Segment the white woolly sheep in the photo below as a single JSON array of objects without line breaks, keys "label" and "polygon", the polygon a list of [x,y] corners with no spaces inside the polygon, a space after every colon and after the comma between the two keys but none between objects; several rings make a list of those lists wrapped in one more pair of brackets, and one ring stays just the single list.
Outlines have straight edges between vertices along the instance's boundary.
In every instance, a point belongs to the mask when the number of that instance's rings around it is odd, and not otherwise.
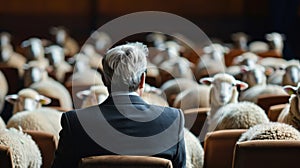
[{"label": "white woolly sheep", "polygon": [[94,45],[97,52],[101,54],[104,54],[108,48],[109,48],[112,43],[112,40],[110,36],[105,32],[102,32],[96,31],[92,33],[91,38],[92,38],[94,42],[93,45]]},{"label": "white woolly sheep", "polygon": [[[175,58],[169,59],[165,61],[159,65],[160,74],[162,77],[162,82],[163,84],[166,80],[163,78],[165,74],[162,72],[166,72],[171,75],[172,78],[179,78],[194,79],[194,75],[191,68],[195,67],[194,66],[194,64],[188,61],[186,58],[182,57],[177,57],[179,58]],[[162,70],[164,71],[161,71]]]},{"label": "white woolly sheep", "polygon": [[46,68],[49,66],[49,62],[45,57],[44,48],[42,40],[38,38],[31,38],[27,40],[26,40],[21,43],[21,47],[26,49],[26,57],[28,62],[34,60],[38,62],[39,66],[43,67],[41,68]]},{"label": "white woolly sheep", "polygon": [[89,86],[96,85],[103,85],[103,83],[101,75],[97,70],[92,69],[89,65],[89,61],[86,55],[85,55],[81,53],[75,55],[76,62],[74,72],[67,80],[65,83],[66,86],[74,86],[91,85]]},{"label": "white woolly sheep", "polygon": [[260,85],[264,85],[263,86],[267,84],[267,78],[265,74],[266,69],[262,66],[257,64],[258,65],[246,66],[242,66],[241,69],[241,79],[242,81],[247,83],[249,87],[250,88],[254,86]]},{"label": "white woolly sheep", "polygon": [[261,96],[266,95],[271,95],[269,94],[276,95],[286,95],[286,93],[282,87],[277,85],[256,85],[241,93],[239,100],[242,101],[247,101],[255,103],[257,103],[258,98]]},{"label": "white woolly sheep", "polygon": [[59,45],[64,47],[65,51],[66,56],[71,57],[75,55],[79,50],[79,46],[77,42],[70,36],[65,28],[61,26],[57,26],[59,27],[54,27],[50,28],[50,33],[55,36],[55,42]]},{"label": "white woolly sheep", "polygon": [[89,60],[89,64],[91,68],[96,69],[98,69],[103,70],[102,63],[103,56],[98,53],[97,52],[94,46],[90,44],[86,44],[82,47],[81,52],[82,52],[87,56]]},{"label": "white woolly sheep", "polygon": [[198,86],[198,84],[196,81],[188,79],[180,78],[176,78],[178,79],[173,79],[166,82],[160,87],[160,89],[162,92],[163,96],[165,96],[169,105],[173,105],[173,103],[177,95],[181,92],[185,90],[190,88],[194,88]]},{"label": "white woolly sheep", "polygon": [[[247,88],[248,86],[247,84],[241,81],[237,80],[232,76],[228,74],[222,73],[218,74],[217,74],[213,77],[203,78],[199,81],[204,84],[211,85],[212,83],[212,86],[210,90],[210,96],[209,100],[211,109],[208,113],[207,122],[208,126],[210,125],[215,126],[218,120],[214,117],[217,111],[223,106],[230,103],[237,103],[238,101],[238,94],[239,96],[238,89],[243,90]],[[213,130],[209,130],[207,131],[211,131]]]},{"label": "white woolly sheep", "polygon": [[238,56],[233,59],[233,65],[245,65],[251,68],[251,67],[255,66],[259,59],[259,56],[254,53],[250,52],[245,52],[247,53],[244,53]]},{"label": "white woolly sheep", "polygon": [[222,107],[216,112],[215,117],[218,118],[217,125],[213,126],[209,125],[216,128],[211,128],[210,130],[237,129],[248,129],[253,126],[255,125],[269,122],[269,120],[264,110],[257,105],[253,103],[249,102],[241,102],[237,103],[231,103],[226,105]]},{"label": "white woolly sheep", "polygon": [[57,137],[59,137],[59,131],[61,130],[60,121],[61,115],[62,113],[56,110],[49,108],[41,108],[42,104],[49,104],[51,100],[32,89],[26,88],[18,92],[18,94],[10,95],[6,96],[6,100],[14,105],[13,116],[9,120],[7,124],[8,128],[12,127],[17,128],[21,127],[22,129],[27,130],[25,129],[32,130],[38,130],[47,132],[53,134]]},{"label": "white woolly sheep", "polygon": [[286,123],[287,124],[291,125],[298,130],[300,130],[300,115],[299,111],[300,107],[299,99],[300,95],[300,82],[297,87],[289,86],[291,85],[285,86],[284,85],[284,90],[289,94],[291,95],[289,102],[289,104],[283,109],[278,118],[278,122]]},{"label": "white woolly sheep", "polygon": [[282,34],[280,34],[276,32],[271,32],[273,33],[266,34],[265,37],[268,42],[269,40],[270,45],[270,49],[273,50],[275,50],[278,54],[282,55],[283,48],[284,46],[283,41],[285,40],[285,36]]},{"label": "white woolly sheep", "polygon": [[0,48],[1,52],[0,57],[0,66],[6,66],[10,67],[17,68],[19,73],[19,77],[22,77],[24,72],[23,67],[23,66],[26,62],[26,58],[18,53],[14,51],[13,50],[12,46],[8,45],[10,46],[5,46]]},{"label": "white woolly sheep", "polygon": [[233,33],[231,36],[231,38],[235,45],[235,48],[245,51],[248,50],[247,41],[248,43],[248,35],[243,32],[236,32],[238,33]]},{"label": "white woolly sheep", "polygon": [[186,167],[189,168],[201,168],[203,167],[204,159],[204,151],[200,143],[199,139],[192,134],[189,130],[185,128],[184,131],[185,144],[186,156]]},{"label": "white woolly sheep", "polygon": [[8,85],[8,83],[5,76],[4,75],[0,70],[0,111],[2,111],[4,104],[5,100],[4,99],[7,93],[8,93],[8,88],[9,90]]},{"label": "white woolly sheep", "polygon": [[104,101],[105,101],[109,94],[106,86],[102,85],[94,85],[96,86],[91,86],[89,90],[87,90],[81,91],[76,93],[76,96],[82,100],[83,100],[81,107],[82,108],[89,107],[95,105],[100,104]]},{"label": "white woolly sheep", "polygon": [[42,164],[42,159],[41,154],[37,145],[36,144],[29,135],[23,133],[13,128],[9,128],[11,129],[1,129],[0,132],[0,144],[5,146],[9,146],[11,150],[12,154],[12,158],[14,165],[14,167],[19,168],[40,168]]},{"label": "white woolly sheep", "polygon": [[49,77],[45,69],[43,69],[37,65],[33,64],[31,65],[27,65],[27,67],[25,71],[24,83],[25,87],[29,87],[35,90],[41,94],[51,98],[54,98],[58,100],[60,104],[60,107],[66,110],[70,110],[73,106],[72,101],[70,94],[66,88],[65,87],[65,86],[60,83]]},{"label": "white woolly sheep", "polygon": [[1,116],[0,119],[0,130],[3,129],[7,128],[6,127],[6,125],[3,119],[2,118]]},{"label": "white woolly sheep", "polygon": [[243,133],[238,141],[239,142],[254,140],[300,140],[300,132],[291,126],[283,123],[271,122],[267,123],[265,123],[256,125],[252,127],[244,133]]},{"label": "white woolly sheep", "polygon": [[229,50],[227,47],[225,47],[221,46],[223,45],[217,44],[211,44],[211,45],[204,47],[203,50],[205,54],[200,57],[200,60],[197,65],[194,73],[195,75],[196,80],[198,80],[204,77],[210,76],[218,73],[222,73],[225,72],[226,68],[224,58],[224,54],[230,51]]},{"label": "white woolly sheep", "polygon": [[65,76],[66,73],[72,71],[72,66],[68,63],[65,61],[65,57],[63,48],[57,45],[52,45],[50,46],[45,48],[46,57],[48,58],[50,66],[52,67],[51,72],[60,83],[64,82]]},{"label": "white woolly sheep", "polygon": [[269,46],[266,42],[260,41],[254,41],[250,43],[249,46],[249,51],[255,53],[261,53],[269,51]]},{"label": "white woolly sheep", "polygon": [[198,85],[198,86],[191,88],[185,90],[181,92],[177,95],[175,101],[174,99],[173,107],[180,108],[183,110],[195,108],[204,107],[210,107],[209,102],[210,86],[204,85]]},{"label": "white woolly sheep", "polygon": [[0,35],[0,47],[8,46],[11,45],[11,34],[7,32],[1,32]]}]

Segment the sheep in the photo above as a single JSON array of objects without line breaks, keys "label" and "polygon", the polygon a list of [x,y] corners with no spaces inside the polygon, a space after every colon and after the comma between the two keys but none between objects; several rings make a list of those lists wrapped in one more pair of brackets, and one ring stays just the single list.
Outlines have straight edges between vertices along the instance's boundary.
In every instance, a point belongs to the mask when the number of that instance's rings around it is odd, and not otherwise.
[{"label": "sheep", "polygon": [[233,41],[235,43],[235,47],[238,49],[245,51],[249,50],[248,49],[247,43],[248,39],[248,37],[245,33],[241,32],[238,32],[231,35],[232,42]]},{"label": "sheep", "polygon": [[[169,80],[168,78],[179,78],[194,79],[194,75],[191,69],[193,67],[194,67],[193,63],[189,62],[186,58],[180,57],[176,58],[173,58],[163,62],[163,63],[159,65],[160,75],[162,79],[161,83],[162,82],[163,83],[168,80]],[[167,74],[172,75],[169,77],[167,76]],[[166,75],[165,73],[166,71],[167,73]]]},{"label": "sheep", "polygon": [[300,132],[291,126],[283,123],[273,122],[268,122],[270,123],[265,123],[256,125],[252,127],[244,133],[243,133],[238,141],[239,142],[254,140],[300,140]]},{"label": "sheep", "polygon": [[274,72],[269,76],[268,81],[269,84],[275,84],[284,86],[285,85],[291,85],[296,86],[299,81],[300,65],[299,61],[297,60],[289,60],[291,61],[287,61],[284,65],[283,63],[280,67],[274,68],[276,72]]},{"label": "sheep", "polygon": [[189,168],[201,168],[203,167],[204,159],[204,151],[200,143],[199,139],[192,134],[188,129],[184,128],[184,138],[186,154],[186,167]]},{"label": "sheep", "polygon": [[254,53],[250,52],[246,52],[238,56],[233,59],[233,65],[245,65],[249,67],[252,67],[256,65],[256,64],[259,60],[259,56]]},{"label": "sheep", "polygon": [[88,107],[93,105],[100,104],[104,101],[105,101],[109,94],[107,89],[108,88],[103,85],[94,85],[96,86],[91,86],[89,90],[80,91],[76,93],[76,96],[82,100],[83,100],[81,107],[82,108]]},{"label": "sheep", "polygon": [[210,117],[213,117],[217,110],[221,107],[229,103],[236,103],[238,100],[238,94],[237,87],[241,89],[242,90],[246,89],[249,85],[241,81],[237,80],[232,76],[228,74],[222,73],[218,73],[220,74],[217,74],[213,77],[201,78],[200,82],[207,85],[211,85],[212,83],[212,86],[210,90],[210,96],[209,100],[211,109],[210,112]]},{"label": "sheep", "polygon": [[287,124],[291,125],[298,130],[300,130],[300,116],[299,112],[300,106],[299,100],[300,88],[300,82],[297,87],[289,86],[291,85],[285,86],[283,87],[286,92],[291,95],[289,102],[289,104],[283,109],[278,118],[278,122],[286,123]]},{"label": "sheep", "polygon": [[150,104],[162,106],[168,107],[169,105],[167,101],[161,96],[162,91],[159,89],[151,86],[147,84],[145,84],[145,89],[143,94],[142,95],[142,99],[146,102]]},{"label": "sheep", "polygon": [[40,151],[37,145],[36,144],[29,135],[25,134],[24,133],[13,128],[9,128],[11,129],[1,129],[0,132],[0,144],[6,146],[10,147],[11,150],[14,167],[19,168],[40,168],[42,164],[42,159]]},{"label": "sheep", "polygon": [[[209,128],[213,128],[209,125],[215,126],[217,122],[218,118],[215,118],[215,115],[218,110],[223,106],[230,103],[237,103],[238,101],[238,89],[243,90],[247,88],[248,86],[247,84],[241,81],[237,80],[232,76],[228,74],[223,73],[219,73],[212,77],[203,78],[199,81],[204,84],[211,85],[212,83],[212,86],[210,90],[209,100],[211,109],[208,113],[207,119],[207,123],[209,127]],[[213,131],[210,129],[208,129],[208,131]]]},{"label": "sheep", "polygon": [[257,101],[260,96],[272,94],[273,95],[286,95],[286,93],[281,86],[275,85],[256,85],[241,93],[240,97],[239,98],[240,101],[247,101],[255,103],[257,103]]},{"label": "sheep", "polygon": [[7,128],[12,128],[10,127],[18,128],[20,127],[25,130],[37,130],[47,132],[55,135],[58,139],[59,135],[59,131],[61,130],[60,121],[61,116],[62,112],[60,112],[54,109],[41,107],[44,104],[48,104],[52,101],[50,99],[40,94],[34,90],[29,88],[26,88],[21,90],[16,94],[6,96],[6,100],[14,105],[13,110],[13,115],[7,123]]},{"label": "sheep", "polygon": [[217,125],[216,125],[214,130],[233,129],[248,129],[253,126],[255,125],[269,122],[269,120],[264,110],[257,105],[253,103],[249,102],[240,102],[236,103],[231,103],[224,106],[219,109],[216,113],[215,117],[218,118]]},{"label": "sheep", "polygon": [[198,80],[204,77],[210,76],[218,73],[225,72],[226,67],[225,64],[224,58],[224,54],[229,52],[229,50],[227,47],[223,47],[221,44],[212,44],[203,48],[204,53],[205,54],[200,57],[200,60],[197,65],[194,72],[196,80]]},{"label": "sheep", "polygon": [[249,47],[249,51],[255,53],[263,53],[269,51],[269,46],[266,42],[260,41],[254,41],[250,43],[248,49]]},{"label": "sheep", "polygon": [[166,82],[160,87],[160,91],[161,90],[164,98],[165,96],[169,105],[173,105],[173,103],[177,95],[181,92],[185,90],[190,88],[194,88],[198,86],[198,84],[196,81],[188,79],[180,78],[175,78],[177,79],[173,79]]},{"label": "sheep", "polygon": [[174,101],[173,106],[173,107],[180,108],[183,110],[195,108],[204,107],[209,107],[209,98],[210,86],[204,85],[197,85],[199,86],[194,87],[184,90],[177,95]]},{"label": "sheep", "polygon": [[2,118],[1,116],[0,119],[0,130],[3,129],[7,128],[6,127],[6,125],[3,119]]},{"label": "sheep", "polygon": [[8,92],[9,87],[8,84],[7,80],[4,74],[0,71],[0,110],[1,112],[4,106],[4,98]]},{"label": "sheep", "polygon": [[14,51],[13,50],[12,46],[7,45],[9,46],[0,47],[1,53],[0,62],[0,66],[6,66],[10,67],[17,68],[19,73],[19,77],[22,77],[24,73],[23,66],[26,62],[26,58],[20,54]]},{"label": "sheep", "polygon": [[103,85],[103,82],[101,74],[96,70],[92,69],[91,68],[89,65],[87,56],[82,53],[79,53],[74,56],[76,60],[75,68],[73,74],[69,77],[65,83],[65,86],[74,86],[91,85],[89,86],[96,85]]},{"label": "sheep", "polygon": [[52,69],[52,72],[56,79],[60,82],[64,82],[65,76],[66,73],[72,71],[72,66],[64,60],[65,58],[64,52],[63,48],[57,45],[52,45],[50,46],[45,48],[46,57],[48,58],[50,65]]},{"label": "sheep", "polygon": [[60,83],[49,77],[45,69],[43,69],[34,63],[35,64],[28,64],[25,73],[24,83],[25,87],[29,87],[35,90],[41,94],[51,98],[59,99],[60,107],[66,110],[69,110],[73,108],[73,106],[71,96],[67,89]]},{"label": "sheep", "polygon": [[269,40],[270,45],[270,49],[273,50],[274,50],[280,55],[282,55],[283,48],[284,46],[283,42],[285,39],[285,35],[277,33],[278,32],[271,32],[273,33],[266,34],[265,37],[268,42]]},{"label": "sheep", "polygon": [[45,57],[45,53],[42,40],[38,38],[31,38],[27,40],[26,40],[21,43],[21,47],[26,49],[26,54],[27,62],[34,60],[38,62],[38,63],[41,67],[46,68],[49,66],[49,62]]},{"label": "sheep", "polygon": [[150,61],[154,64],[158,66],[165,62],[166,61],[171,60],[175,60],[179,58],[180,58],[180,51],[181,47],[177,42],[173,41],[166,41],[164,44],[165,49],[160,51],[154,58],[150,59]]},{"label": "sheep", "polygon": [[4,47],[5,46],[11,46],[11,34],[7,32],[1,32],[0,35],[0,48]]},{"label": "sheep", "polygon": [[247,83],[249,87],[250,88],[254,86],[260,85],[265,86],[267,83],[267,78],[265,74],[265,70],[266,71],[264,67],[260,65],[253,65],[249,67],[247,66],[242,66],[241,69],[241,79],[242,81]]},{"label": "sheep", "polygon": [[73,57],[79,50],[79,46],[77,42],[69,35],[66,29],[67,28],[61,27],[63,26],[59,26],[57,27],[51,27],[50,30],[50,34],[54,35],[55,37],[55,41],[58,45],[62,46],[65,50],[65,55],[68,57]]},{"label": "sheep", "polygon": [[110,36],[105,32],[102,32],[96,31],[92,33],[91,38],[94,42],[95,43],[93,43],[97,52],[101,54],[104,54],[106,51],[111,45],[112,44],[112,40]]},{"label": "sheep", "polygon": [[103,70],[102,63],[103,56],[98,53],[97,52],[94,46],[90,44],[86,44],[82,47],[81,52],[83,53],[88,57],[89,61],[89,63],[90,67],[94,69],[98,69]]}]

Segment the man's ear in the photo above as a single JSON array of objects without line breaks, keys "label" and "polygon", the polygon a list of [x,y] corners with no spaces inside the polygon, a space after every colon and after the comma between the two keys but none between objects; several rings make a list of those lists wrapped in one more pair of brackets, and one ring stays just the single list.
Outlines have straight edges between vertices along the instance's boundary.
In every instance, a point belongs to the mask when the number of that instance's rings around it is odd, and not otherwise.
[{"label": "man's ear", "polygon": [[139,85],[140,90],[141,89],[145,87],[146,73],[144,73],[146,72],[142,73],[141,78]]}]

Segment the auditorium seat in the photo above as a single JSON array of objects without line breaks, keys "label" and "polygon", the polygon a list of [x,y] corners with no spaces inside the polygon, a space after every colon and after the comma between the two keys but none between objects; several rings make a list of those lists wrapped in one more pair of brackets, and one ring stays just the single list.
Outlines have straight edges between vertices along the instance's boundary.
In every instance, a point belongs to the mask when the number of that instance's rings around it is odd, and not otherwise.
[{"label": "auditorium seat", "polygon": [[265,109],[266,114],[268,113],[270,106],[280,104],[288,103],[289,101],[290,96],[288,95],[273,95],[269,94],[271,95],[263,95],[258,97],[257,101],[257,105],[261,107],[264,111]]},{"label": "auditorium seat", "polygon": [[12,155],[9,147],[2,145],[0,145],[0,167],[3,168],[13,168],[14,166],[12,158]]},{"label": "auditorium seat", "polygon": [[207,112],[211,109],[209,108],[192,108],[194,109],[190,109],[184,110],[185,123],[185,127],[190,129],[190,130],[195,136],[199,136],[203,126],[207,117]]},{"label": "auditorium seat", "polygon": [[277,104],[279,105],[274,105],[270,107],[268,113],[268,117],[270,120],[271,121],[276,122],[281,112],[287,105],[288,104]]}]

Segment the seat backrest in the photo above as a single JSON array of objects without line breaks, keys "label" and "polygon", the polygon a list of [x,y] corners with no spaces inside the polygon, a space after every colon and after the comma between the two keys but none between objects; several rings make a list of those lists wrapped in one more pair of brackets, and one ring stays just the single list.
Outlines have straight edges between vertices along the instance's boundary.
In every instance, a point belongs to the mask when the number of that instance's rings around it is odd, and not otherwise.
[{"label": "seat backrest", "polygon": [[268,117],[270,120],[271,121],[276,122],[281,112],[286,106],[288,104],[280,104],[276,105],[270,106],[268,113]]},{"label": "seat backrest", "polygon": [[194,109],[190,109],[184,110],[185,123],[185,127],[190,129],[190,130],[195,136],[199,136],[203,126],[207,117],[207,112],[211,109],[209,108],[192,108]]},{"label": "seat backrest", "polygon": [[25,133],[29,134],[36,143],[39,148],[41,152],[42,158],[42,168],[50,168],[54,159],[55,153],[57,146],[57,141],[56,137],[52,134],[40,131],[30,130],[24,130]]},{"label": "seat backrest", "polygon": [[79,168],[173,168],[172,163],[170,160],[162,158],[146,156],[138,156],[118,155],[105,155],[103,156],[94,156],[83,158],[80,160],[79,164]]},{"label": "seat backrest", "polygon": [[230,168],[232,164],[232,159],[235,145],[241,134],[245,132],[247,130],[245,129],[229,129],[227,130],[222,130],[211,132],[209,132],[206,136],[204,143],[204,167],[209,168],[220,168],[218,167],[226,168]]},{"label": "seat backrest", "polygon": [[259,106],[267,113],[270,107],[270,106],[280,104],[284,104],[289,102],[289,100],[290,96],[288,95],[261,95],[263,96],[259,96],[257,100],[257,105]]},{"label": "seat backrest", "polygon": [[300,147],[300,141],[290,140],[254,140],[252,141],[238,142],[235,147],[233,162],[233,168],[261,168],[270,167],[274,168],[289,167],[296,167],[299,165]]},{"label": "seat backrest", "polygon": [[8,146],[0,145],[0,167],[3,168],[10,168],[14,167],[13,161],[12,159],[12,155],[9,147]]},{"label": "seat backrest", "polygon": [[7,82],[9,87],[8,94],[14,94],[18,92],[23,86],[23,84],[21,80],[20,79],[18,69],[13,67],[4,66],[0,66],[0,71],[2,71],[4,75],[7,80]]}]

